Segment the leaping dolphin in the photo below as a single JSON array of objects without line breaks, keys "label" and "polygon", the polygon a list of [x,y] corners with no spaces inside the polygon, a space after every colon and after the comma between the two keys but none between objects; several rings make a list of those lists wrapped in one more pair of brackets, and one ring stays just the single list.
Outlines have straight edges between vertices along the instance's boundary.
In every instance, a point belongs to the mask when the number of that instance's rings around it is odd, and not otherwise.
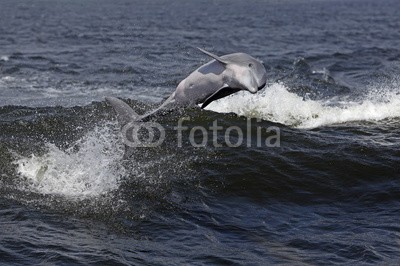
[{"label": "leaping dolphin", "polygon": [[199,50],[213,59],[192,72],[189,76],[180,82],[175,91],[167,100],[154,110],[141,116],[134,112],[132,108],[123,101],[113,97],[106,97],[106,101],[114,108],[117,113],[120,123],[125,124],[134,121],[139,121],[155,113],[169,105],[182,106],[188,106],[200,104],[202,109],[213,101],[217,100],[242,90],[246,90],[252,93],[256,93],[257,91],[265,86],[267,77],[266,70],[261,62],[246,53],[236,53],[224,55],[220,57],[198,47]]}]

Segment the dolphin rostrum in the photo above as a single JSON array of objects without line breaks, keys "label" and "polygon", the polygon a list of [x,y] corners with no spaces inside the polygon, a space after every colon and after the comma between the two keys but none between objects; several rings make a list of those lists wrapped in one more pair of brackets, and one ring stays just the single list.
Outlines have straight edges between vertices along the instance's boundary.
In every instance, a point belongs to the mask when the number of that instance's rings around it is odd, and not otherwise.
[{"label": "dolphin rostrum", "polygon": [[197,49],[214,59],[196,69],[186,78],[180,82],[175,91],[161,106],[152,111],[141,116],[134,112],[132,108],[124,102],[114,97],[106,97],[106,101],[114,108],[118,115],[118,119],[122,125],[132,121],[139,121],[147,117],[172,104],[176,106],[188,106],[200,104],[202,109],[213,101],[225,97],[241,90],[246,90],[252,93],[256,93],[257,91],[265,86],[267,77],[265,68],[261,62],[245,53],[236,53],[219,56],[215,55],[200,48]]}]

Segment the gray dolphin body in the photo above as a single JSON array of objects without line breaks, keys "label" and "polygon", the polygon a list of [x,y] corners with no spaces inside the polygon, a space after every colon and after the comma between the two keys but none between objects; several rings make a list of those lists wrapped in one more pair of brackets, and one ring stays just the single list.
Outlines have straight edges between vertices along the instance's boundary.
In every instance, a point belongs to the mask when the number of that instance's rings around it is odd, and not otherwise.
[{"label": "gray dolphin body", "polygon": [[137,115],[126,103],[116,98],[110,97],[106,97],[106,101],[116,110],[120,123],[124,124],[133,121],[138,121],[156,113],[160,110],[170,105],[179,106],[189,106],[201,104],[201,108],[206,107],[211,102],[242,90],[246,90],[252,93],[256,93],[260,89],[264,87],[266,83],[267,76],[265,68],[261,62],[247,54],[243,53],[238,53],[228,54],[220,57],[213,54],[202,49],[198,49],[214,59],[201,66],[190,74],[189,76],[180,82],[175,91],[161,106],[152,111],[141,116]]}]

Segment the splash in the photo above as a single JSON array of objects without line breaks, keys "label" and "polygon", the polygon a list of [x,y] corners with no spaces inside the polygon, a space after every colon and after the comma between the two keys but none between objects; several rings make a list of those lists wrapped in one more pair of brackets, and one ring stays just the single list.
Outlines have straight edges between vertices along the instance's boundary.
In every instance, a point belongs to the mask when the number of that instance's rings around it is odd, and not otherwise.
[{"label": "splash", "polygon": [[99,196],[118,189],[121,176],[123,176],[125,171],[120,162],[124,152],[124,148],[114,131],[115,126],[107,125],[106,126],[98,127],[79,140],[71,147],[65,150],[60,149],[53,144],[46,144],[47,152],[43,155],[39,156],[33,155],[27,158],[21,158],[15,161],[19,174],[28,182],[24,182],[24,189],[47,195],[56,195],[75,198],[86,198]]},{"label": "splash", "polygon": [[311,128],[354,121],[376,121],[388,118],[400,117],[400,94],[395,91],[399,89],[394,83],[394,89],[384,86],[371,88],[363,100],[357,101],[338,101],[334,99],[323,101],[317,101],[309,99],[305,99],[294,93],[290,92],[283,84],[276,83],[256,94],[250,94],[243,91],[220,100],[214,102],[209,105],[207,109],[218,112],[225,113],[232,112],[243,116],[263,119],[299,128]]}]

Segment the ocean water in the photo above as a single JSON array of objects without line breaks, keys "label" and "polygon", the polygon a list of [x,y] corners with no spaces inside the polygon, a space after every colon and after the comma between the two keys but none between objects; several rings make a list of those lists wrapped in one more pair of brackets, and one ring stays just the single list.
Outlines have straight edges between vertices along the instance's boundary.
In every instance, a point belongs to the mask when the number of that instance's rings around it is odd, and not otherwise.
[{"label": "ocean water", "polygon": [[[74,0],[48,1],[3,0],[0,4],[0,263],[7,265],[128,265],[223,264],[248,265],[293,264],[298,265],[367,264],[398,265],[400,258],[400,22],[398,18],[400,2],[395,0],[268,0],[134,1]],[[113,109],[104,102],[105,95],[123,98],[139,113],[149,111],[159,105],[191,71],[210,60],[194,47],[201,47],[219,55],[244,51],[262,61],[268,72],[268,85],[256,94],[240,92],[212,103],[204,110],[196,108],[166,112],[151,119],[166,129],[165,141],[158,147],[126,149]],[[216,133],[216,146],[211,126],[216,120],[223,129]],[[186,128],[179,143],[176,128],[181,121]],[[266,141],[272,137],[281,145],[267,145]],[[191,132],[194,127],[204,127],[206,134],[199,130]],[[233,133],[226,138],[228,127]],[[204,141],[204,147],[195,146]]]}]

